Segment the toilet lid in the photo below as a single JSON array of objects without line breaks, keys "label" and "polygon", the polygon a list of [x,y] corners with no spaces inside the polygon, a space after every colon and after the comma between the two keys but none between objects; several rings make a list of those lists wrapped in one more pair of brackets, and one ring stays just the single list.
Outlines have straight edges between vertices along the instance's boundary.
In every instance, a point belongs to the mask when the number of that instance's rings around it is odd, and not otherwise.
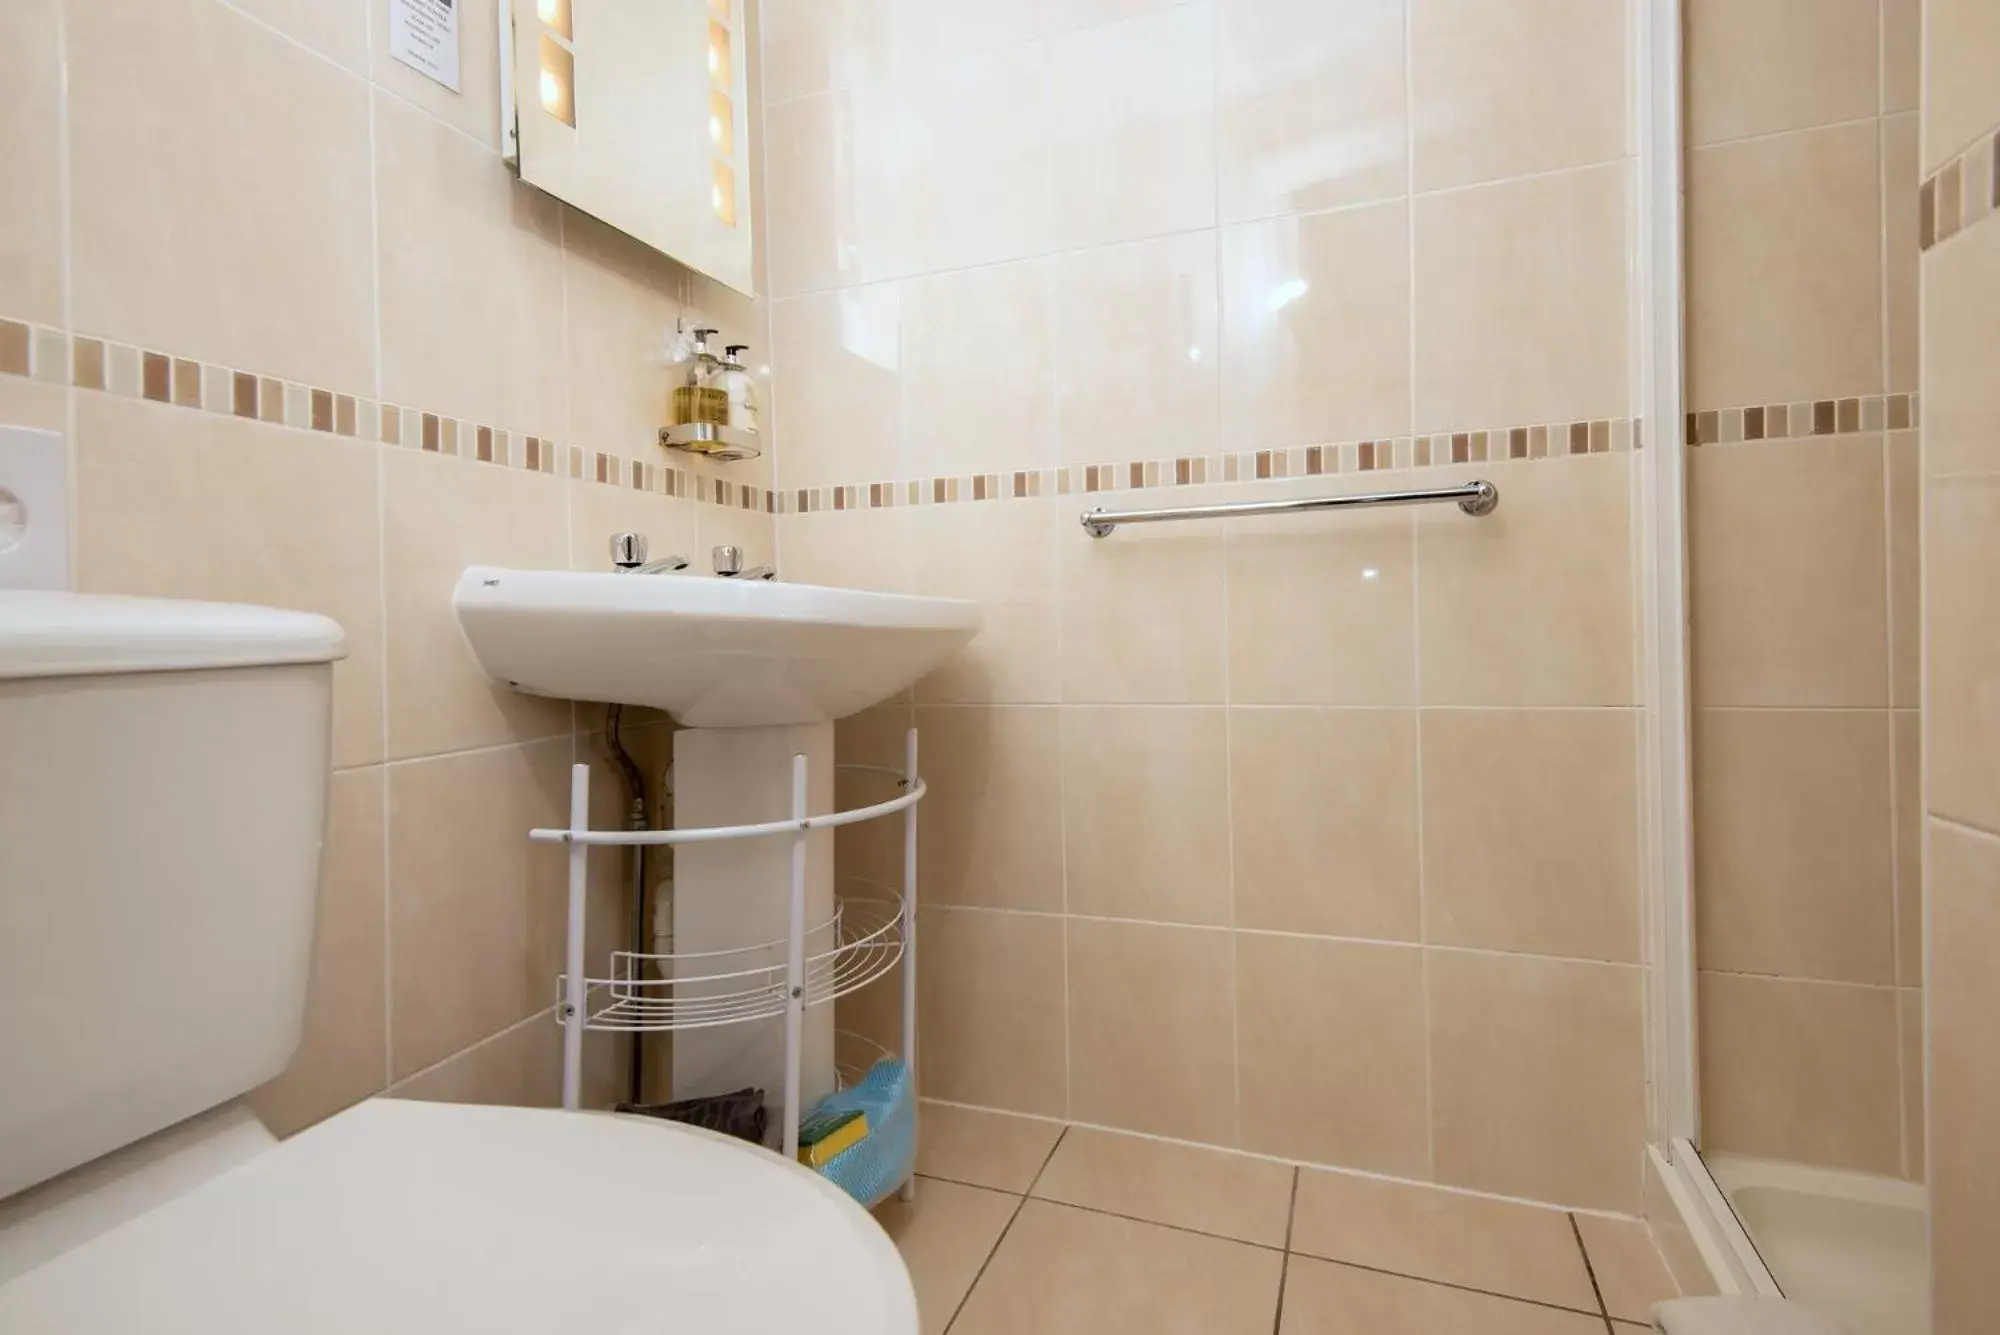
[{"label": "toilet lid", "polygon": [[737,1141],[651,1119],[373,1099],[1,1287],[0,1330],[53,1335],[223,1335],[498,1332],[640,1335],[650,1332],[811,1332],[815,1335],[915,1335],[918,1320],[908,1274],[890,1241],[866,1211],[816,1174]]}]

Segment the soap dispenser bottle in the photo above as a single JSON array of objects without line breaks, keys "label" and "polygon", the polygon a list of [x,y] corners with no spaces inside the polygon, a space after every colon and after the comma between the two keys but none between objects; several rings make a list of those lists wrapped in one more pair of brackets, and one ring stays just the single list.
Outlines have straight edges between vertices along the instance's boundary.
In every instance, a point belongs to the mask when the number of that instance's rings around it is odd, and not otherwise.
[{"label": "soap dispenser bottle", "polygon": [[723,363],[708,349],[708,338],[718,331],[711,329],[696,329],[692,350],[687,359],[687,371],[684,383],[674,388],[670,408],[672,426],[685,426],[702,423],[725,426],[728,419],[728,395],[714,383]]},{"label": "soap dispenser bottle", "polygon": [[735,430],[751,434],[758,433],[758,406],[755,383],[744,364],[741,354],[748,352],[748,345],[728,345],[721,366],[712,383],[724,392],[727,400],[727,425]]}]

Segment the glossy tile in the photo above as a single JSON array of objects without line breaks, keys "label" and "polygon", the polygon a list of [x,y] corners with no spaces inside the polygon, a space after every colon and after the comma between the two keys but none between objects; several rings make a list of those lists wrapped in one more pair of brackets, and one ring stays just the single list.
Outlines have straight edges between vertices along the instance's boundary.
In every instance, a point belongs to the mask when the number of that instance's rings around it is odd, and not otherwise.
[{"label": "glossy tile", "polygon": [[1635,703],[1629,460],[1621,455],[1544,464],[1493,465],[1444,471],[1435,485],[1485,477],[1501,490],[1499,509],[1474,521],[1450,507],[1432,507],[1417,514],[1421,702],[1427,705],[1623,705]]},{"label": "glossy tile", "polygon": [[1690,453],[1689,474],[1691,597],[1699,611],[1692,651],[1693,687],[1704,706],[1883,706],[1889,703],[1883,441],[1873,435],[1701,448]]},{"label": "glossy tile", "polygon": [[919,881],[928,902],[1061,912],[1064,905],[1063,792],[1051,779],[1062,767],[1058,712],[1047,708],[949,708],[919,708],[915,719],[922,743],[921,770],[933,791],[924,808],[919,845]]},{"label": "glossy tile", "polygon": [[1922,266],[1924,417],[1923,465],[1926,475],[2000,471],[2000,393],[1995,393],[1987,351],[2000,339],[2000,311],[1988,297],[2000,287],[2000,226],[1979,227],[1926,254]]},{"label": "glossy tile", "polygon": [[1685,16],[1689,142],[1695,146],[1873,117],[1878,109],[1878,11],[1888,12],[1877,0],[1761,0],[1760,4],[1725,0],[1694,0]]},{"label": "glossy tile", "polygon": [[[1046,832],[1059,835],[1067,877],[1067,908],[1072,913],[1150,921],[1224,925],[1231,922],[1229,740],[1225,712],[1219,709],[1071,708],[1061,711],[1061,823]],[[1021,784],[1047,783],[1049,770],[1022,768]],[[1032,711],[1045,718],[1053,731],[1053,711]]]},{"label": "glossy tile", "polygon": [[[764,115],[767,230],[763,239],[770,297],[781,299],[859,282],[864,276],[863,240],[879,248],[886,216],[894,211],[883,144],[894,143],[896,128],[892,85],[881,83],[768,105]],[[857,136],[868,148],[865,155],[855,147]]]},{"label": "glossy tile", "polygon": [[2000,625],[1993,616],[1991,573],[2000,553],[2000,477],[1947,478],[1931,483],[1925,513],[1926,663],[1927,802],[1930,813],[1985,829],[2000,829],[2000,711],[1996,711],[1995,681],[2000,679]]},{"label": "glossy tile", "polygon": [[[1092,539],[1072,518],[1059,535],[1063,699],[1073,703],[1221,703],[1225,696],[1224,575],[1223,536],[1215,527],[1162,525],[1120,532],[1113,540]],[[1176,497],[1176,503],[1199,504],[1207,497]],[[1084,497],[1085,505],[1102,504],[1111,497]]]},{"label": "glossy tile", "polygon": [[1438,1181],[1488,1191],[1626,1213],[1638,1209],[1645,1133],[1642,973],[1628,966],[1433,950],[1427,956],[1435,1172]]},{"label": "glossy tile", "polygon": [[1217,1145],[1236,1144],[1232,945],[1229,934],[1219,931],[1071,918],[1068,923],[1069,1083],[1073,1116],[1082,1121]]},{"label": "glossy tile", "polygon": [[1895,990],[1702,971],[1698,983],[1704,1145],[1714,1149],[1895,1176],[1901,1163],[1900,1099]]},{"label": "glossy tile", "polygon": [[1898,710],[1892,716],[1892,762],[1894,767],[1895,805],[1897,949],[1896,982],[1907,987],[1921,986],[1924,972],[1923,853],[1923,793],[1922,716],[1917,710]]},{"label": "glossy tile", "polygon": [[[1424,941],[1439,944],[1634,963],[1639,959],[1638,718],[1623,710],[1529,711],[1433,710],[1423,714],[1420,770],[1423,788]],[[1532,785],[1515,781],[1523,773],[1537,776]]]},{"label": "glossy tile", "polygon": [[[388,7],[369,4],[371,71],[375,84],[491,150],[498,150],[500,127],[498,6],[467,5],[459,23],[460,88],[455,92],[389,55]],[[310,0],[290,0],[302,6]]]},{"label": "glossy tile", "polygon": [[562,1033],[551,1012],[545,1012],[463,1050],[389,1088],[388,1097],[423,1101],[533,1107],[557,1107],[561,1100]]},{"label": "glossy tile", "polygon": [[1259,709],[1231,711],[1229,718],[1228,793],[1235,926],[1320,935],[1411,941],[1420,939],[1416,715],[1412,711]]},{"label": "glossy tile", "polygon": [[891,0],[767,0],[758,10],[763,48],[763,94],[768,104],[882,77],[889,70]]},{"label": "glossy tile", "polygon": [[[668,461],[657,449],[658,430],[667,422],[670,392],[684,368],[662,364],[662,350],[687,307],[688,274],[680,265],[639,242],[575,210],[567,208],[561,217],[565,376],[568,387],[566,437],[591,447],[650,462]],[[752,358],[766,360],[771,350],[753,346]],[[736,334],[729,341],[745,341],[749,336]]]},{"label": "glossy tile", "polygon": [[1626,236],[1629,169],[1618,164],[1422,197],[1415,203],[1415,430],[1462,430],[1482,424],[1523,424],[1623,416],[1629,412]]},{"label": "glossy tile", "polygon": [[1052,649],[1058,644],[1060,610],[1058,601],[1057,544],[1059,527],[1075,523],[1068,500],[1010,500],[1006,504],[920,507],[910,512],[917,590],[930,595],[975,598],[984,606],[982,630],[959,655],[916,685],[917,697],[926,703],[1053,703],[1062,697],[1062,660]]},{"label": "glossy tile", "polygon": [[1892,433],[1887,439],[1887,536],[1889,573],[1890,699],[1895,708],[1917,708],[1921,702],[1922,593],[1921,572],[1922,524],[1921,444],[1917,433]]},{"label": "glossy tile", "polygon": [[939,908],[920,910],[919,932],[926,960],[920,974],[920,1049],[925,1053],[925,1092],[939,1099],[1058,1117],[1066,1115],[1064,929],[1061,918],[996,913],[967,909]]},{"label": "glossy tile", "polygon": [[877,284],[771,303],[773,354],[776,367],[773,408],[778,442],[777,481],[785,489],[904,477],[900,426],[905,375],[902,360],[902,294],[897,284]]},{"label": "glossy tile", "polygon": [[942,1335],[1019,1207],[1016,1197],[949,1182],[923,1180],[912,1203],[893,1198],[876,1209],[875,1217],[897,1246],[915,1286],[920,1323],[924,1335]]},{"label": "glossy tile", "polygon": [[1301,1173],[1292,1242],[1294,1252],[1388,1272],[1594,1312],[1598,1303],[1567,1215],[1557,1210],[1356,1175],[1308,1170]]},{"label": "glossy tile", "polygon": [[1231,405],[1230,428],[1261,449],[1398,435],[1409,430],[1411,297],[1408,205],[1398,202],[1332,213],[1243,224],[1225,229],[1222,236],[1223,330],[1222,399]]},{"label": "glossy tile", "polygon": [[1626,15],[1619,7],[1590,0],[1559,0],[1532,5],[1495,5],[1477,0],[1411,0],[1410,61],[1415,188],[1428,190],[1606,162],[1628,153]]},{"label": "glossy tile", "polygon": [[1091,1335],[1111,1331],[1155,1332],[1159,1335],[1265,1335],[1275,1318],[1283,1257],[1279,1252],[1034,1200],[1025,1205],[951,1329],[959,1335],[998,1335],[1032,1331],[1045,1335]]},{"label": "glossy tile", "polygon": [[1882,8],[1883,42],[1883,109],[1890,112],[1915,112],[1920,106],[1923,55],[1922,0],[1884,0]]},{"label": "glossy tile", "polygon": [[0,13],[0,158],[9,164],[10,206],[0,212],[0,308],[9,316],[58,326],[63,321],[62,278],[63,221],[60,213],[62,70],[58,40],[60,0],[23,0]]},{"label": "glossy tile", "polygon": [[1239,933],[1235,939],[1239,1114],[1243,1147],[1283,1157],[1418,1178],[1430,1172],[1422,955],[1416,948]]},{"label": "glossy tile", "polygon": [[1926,1113],[1926,1047],[1924,994],[1919,988],[1902,988],[1898,994],[1898,1017],[1902,1119],[1903,1165],[1902,1176],[1911,1181],[1922,1182],[1926,1179],[1927,1118]]},{"label": "glossy tile", "polygon": [[1078,1126],[1068,1130],[1033,1190],[1034,1197],[1270,1247],[1283,1248],[1290,1211],[1294,1170],[1287,1165],[1213,1149],[1129,1136]]},{"label": "glossy tile", "polygon": [[1924,62],[1925,170],[1932,173],[1977,137],[2000,122],[2000,89],[1996,89],[1990,73],[2000,58],[2000,14],[1983,4],[1942,0],[1926,7],[1923,17]]},{"label": "glossy tile", "polygon": [[1297,1256],[1291,1260],[1286,1279],[1286,1297],[1279,1335],[1424,1335],[1439,1331],[1478,1331],[1492,1335],[1597,1335],[1605,1326],[1598,1315],[1559,1310],[1509,1298],[1477,1293]]},{"label": "glossy tile", "polygon": [[917,1171],[925,1176],[1019,1194],[1027,1191],[1041,1172],[1065,1127],[1060,1123],[930,1102],[921,1103]]},{"label": "glossy tile", "polygon": [[1881,711],[1699,710],[1694,733],[1695,852],[1697,948],[1703,967],[1736,972],[1878,984],[1892,983],[1895,975],[1890,726]]},{"label": "glossy tile", "polygon": [[[903,286],[904,352],[901,433],[906,445],[908,475],[920,478],[1053,467],[1057,460],[1053,262],[1035,261],[960,271],[911,281]],[[861,476],[848,469],[840,480]]]},{"label": "glossy tile", "polygon": [[[1887,291],[1886,386],[1891,393],[1914,392],[1920,389],[1920,304],[1919,117],[1913,113],[1884,117],[1881,123],[1884,184],[1884,250]],[[1885,0],[1885,8],[1893,7],[1897,0]]]},{"label": "glossy tile", "polygon": [[[1878,129],[1873,121],[1696,150],[1689,154],[1687,182],[1688,388],[1690,404],[1700,407],[1806,400],[1874,392],[1884,382],[1881,193]],[[1815,225],[1806,229],[1746,225],[1746,219],[1810,215]]]},{"label": "glossy tile", "polygon": [[368,96],[359,81],[243,15],[207,0],[114,0],[70,8],[66,32],[73,321],[79,328],[200,359],[359,393],[374,388]]}]

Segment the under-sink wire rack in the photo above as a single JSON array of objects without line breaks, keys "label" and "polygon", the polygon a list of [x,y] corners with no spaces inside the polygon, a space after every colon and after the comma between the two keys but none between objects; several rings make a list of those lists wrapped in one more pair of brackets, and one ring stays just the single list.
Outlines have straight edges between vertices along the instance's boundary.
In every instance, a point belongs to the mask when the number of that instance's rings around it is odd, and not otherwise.
[{"label": "under-sink wire rack", "polygon": [[[696,1029],[775,1018],[785,1019],[784,1154],[797,1157],[804,1011],[865,987],[901,965],[901,1053],[914,1079],[916,1046],[917,805],[927,792],[917,766],[918,732],[907,732],[903,768],[844,764],[836,770],[893,780],[898,794],[873,805],[818,815],[808,814],[807,757],[793,755],[790,816],[782,820],[723,827],[665,830],[593,830],[589,824],[589,766],[573,766],[569,827],[530,830],[531,841],[569,846],[565,968],[557,983],[557,1015],[564,1030],[563,1105],[572,1111],[581,1106],[583,1034],[592,1029],[638,1033]],[[680,844],[754,838],[787,838],[791,841],[788,931],[781,939],[720,951],[661,954],[613,952],[607,976],[591,978],[586,969],[587,863],[591,847]],[[810,833],[879,819],[899,813],[903,819],[903,883],[900,895],[839,898],[832,916],[811,925],[805,922],[807,843]]]}]

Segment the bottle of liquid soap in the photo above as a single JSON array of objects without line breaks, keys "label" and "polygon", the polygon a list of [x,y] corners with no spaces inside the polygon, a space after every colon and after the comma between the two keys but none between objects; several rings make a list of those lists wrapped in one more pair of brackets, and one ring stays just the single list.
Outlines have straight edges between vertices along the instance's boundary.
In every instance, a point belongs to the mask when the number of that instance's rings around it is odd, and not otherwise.
[{"label": "bottle of liquid soap", "polygon": [[754,381],[743,363],[742,354],[748,352],[748,345],[729,345],[713,383],[725,393],[727,400],[727,425],[736,430],[752,434],[758,433],[758,405]]},{"label": "bottle of liquid soap", "polygon": [[671,425],[678,427],[703,423],[726,426],[728,419],[728,395],[713,382],[723,363],[708,349],[707,339],[718,331],[711,329],[696,329],[691,354],[687,357],[688,367],[684,383],[674,388],[670,406]]}]

